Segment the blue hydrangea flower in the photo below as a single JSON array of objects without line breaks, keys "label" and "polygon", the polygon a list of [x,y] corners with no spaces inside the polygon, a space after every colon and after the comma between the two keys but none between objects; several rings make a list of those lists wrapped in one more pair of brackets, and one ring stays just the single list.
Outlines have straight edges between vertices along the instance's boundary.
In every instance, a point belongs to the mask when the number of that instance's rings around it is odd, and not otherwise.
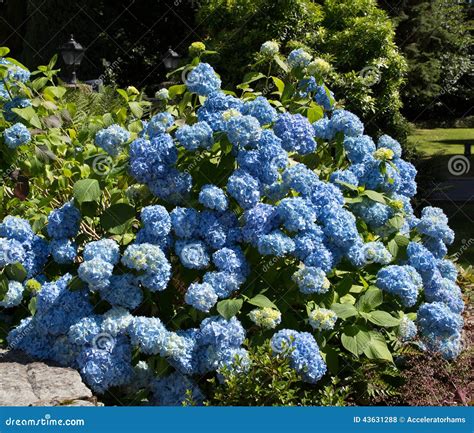
[{"label": "blue hydrangea flower", "polygon": [[420,220],[417,226],[418,232],[427,236],[437,239],[441,239],[445,244],[450,245],[454,240],[454,232],[448,227],[448,219],[442,209],[428,206],[424,208],[422,211]]},{"label": "blue hydrangea flower", "polygon": [[412,197],[416,194],[417,190],[417,185],[415,179],[417,174],[417,170],[412,163],[400,159],[393,161],[398,170],[400,180],[397,192],[403,196]]},{"label": "blue hydrangea flower", "polygon": [[125,144],[130,138],[130,134],[128,131],[116,124],[112,125],[96,133],[95,140],[95,144],[102,149],[112,156],[117,156]]},{"label": "blue hydrangea flower", "polygon": [[321,183],[316,173],[309,169],[303,164],[297,164],[292,166],[285,170],[283,174],[283,181],[289,188],[293,189],[304,197],[308,197]]},{"label": "blue hydrangea flower", "polygon": [[407,252],[409,264],[416,269],[419,273],[425,280],[431,278],[437,268],[437,263],[435,258],[431,252],[421,244],[414,242],[410,242],[407,248]]},{"label": "blue hydrangea flower", "polygon": [[170,214],[171,218],[171,222],[174,233],[179,237],[188,239],[194,237],[198,229],[199,223],[199,214],[196,210],[192,208],[188,208],[176,207]]},{"label": "blue hydrangea flower", "polygon": [[359,181],[352,171],[347,169],[345,170],[337,170],[332,173],[330,177],[330,181],[342,190],[346,190],[351,188],[346,187],[343,183],[351,185],[356,188],[359,184]]},{"label": "blue hydrangea flower", "polygon": [[227,122],[226,127],[227,135],[230,142],[235,146],[244,148],[248,146],[255,147],[256,142],[260,139],[262,132],[259,121],[256,118],[249,115],[239,115],[230,118]]},{"label": "blue hydrangea flower", "polygon": [[241,271],[246,269],[247,265],[245,256],[241,249],[237,247],[231,248],[226,247],[218,250],[212,254],[212,258],[214,263],[218,270],[228,272]]},{"label": "blue hydrangea flower", "polygon": [[158,238],[163,238],[169,234],[171,230],[171,218],[166,208],[160,205],[155,205],[151,206],[143,207],[140,218],[145,228],[147,235]]},{"label": "blue hydrangea flower", "polygon": [[175,204],[183,202],[191,190],[192,186],[192,178],[190,174],[186,172],[182,172],[172,169],[167,172],[165,177],[154,180],[148,185],[151,192],[157,197],[163,200],[169,201],[171,203]]},{"label": "blue hydrangea flower", "polygon": [[330,126],[330,121],[327,117],[323,117],[315,122],[313,124],[314,133],[315,137],[327,141],[332,140],[334,132],[333,131]]},{"label": "blue hydrangea flower", "polygon": [[0,236],[5,238],[17,240],[21,243],[31,243],[34,236],[34,234],[28,221],[18,217],[9,215],[4,218],[2,223],[0,223]]},{"label": "blue hydrangea flower", "polygon": [[327,111],[328,111],[332,110],[333,102],[334,101],[333,97],[333,93],[324,86],[318,86],[314,97],[315,101]]},{"label": "blue hydrangea flower", "polygon": [[281,222],[287,230],[294,232],[311,229],[313,226],[316,219],[316,213],[310,201],[299,197],[293,198],[285,198],[277,205],[277,213]]},{"label": "blue hydrangea flower", "polygon": [[16,281],[8,281],[8,291],[0,302],[0,307],[11,308],[17,306],[21,303],[24,289],[22,284]]},{"label": "blue hydrangea flower", "polygon": [[323,224],[322,228],[327,238],[341,248],[349,248],[354,242],[360,238],[356,225],[356,219],[352,213],[340,207],[328,207],[320,216]]},{"label": "blue hydrangea flower", "polygon": [[226,121],[223,117],[224,111],[233,110],[240,111],[244,103],[239,99],[221,92],[216,92],[211,94],[210,94],[202,106],[197,110],[198,120],[200,121],[206,121],[213,131],[224,131],[226,127]]},{"label": "blue hydrangea flower", "polygon": [[153,138],[160,135],[164,133],[172,126],[174,122],[174,118],[172,114],[168,112],[162,112],[153,116],[148,123],[146,128],[146,132],[150,138]]},{"label": "blue hydrangea flower", "polygon": [[53,239],[50,244],[51,251],[54,261],[59,264],[67,264],[73,262],[77,255],[77,245],[69,239]]},{"label": "blue hydrangea flower", "polygon": [[217,303],[218,297],[216,293],[211,285],[207,283],[197,284],[199,283],[192,283],[189,287],[186,293],[185,298],[186,303],[203,312],[207,312]]},{"label": "blue hydrangea flower", "polygon": [[276,210],[272,205],[259,203],[254,207],[244,212],[244,219],[245,223],[242,232],[244,240],[255,246],[262,235],[267,234],[274,230],[278,224]]},{"label": "blue hydrangea flower", "polygon": [[160,320],[155,317],[134,317],[133,320],[128,329],[128,334],[130,337],[132,345],[139,348],[141,352],[145,354],[156,355],[161,351],[168,332]]},{"label": "blue hydrangea flower", "polygon": [[443,277],[448,279],[454,282],[457,280],[458,272],[456,267],[452,261],[448,260],[438,260],[437,263],[437,267]]},{"label": "blue hydrangea flower", "polygon": [[54,239],[61,239],[75,237],[79,230],[79,224],[81,219],[81,215],[78,209],[74,205],[72,201],[66,203],[60,208],[54,210],[49,214],[48,219],[47,231],[49,236]]},{"label": "blue hydrangea flower", "polygon": [[240,288],[240,283],[241,279],[238,274],[222,271],[220,272],[207,272],[203,278],[203,282],[209,284],[213,289],[217,295],[219,299],[225,299],[229,297]]},{"label": "blue hydrangea flower", "polygon": [[20,120],[18,114],[12,111],[15,108],[23,108],[30,107],[32,104],[29,99],[18,96],[4,103],[3,108],[3,114],[5,119],[9,122],[15,122]]},{"label": "blue hydrangea flower", "polygon": [[291,68],[303,68],[307,66],[311,62],[312,58],[312,56],[303,49],[301,47],[300,49],[296,49],[290,52],[288,56],[288,63]]},{"label": "blue hydrangea flower", "polygon": [[203,186],[199,194],[199,202],[207,208],[223,212],[227,209],[228,205],[228,201],[224,191],[220,188],[214,185],[209,184]]},{"label": "blue hydrangea flower", "polygon": [[210,248],[215,249],[219,249],[225,246],[227,242],[227,233],[228,227],[225,226],[219,218],[219,214],[212,211],[205,211],[200,214],[200,224],[198,234]]},{"label": "blue hydrangea flower", "polygon": [[176,138],[183,147],[190,151],[194,151],[199,148],[206,149],[210,149],[214,143],[213,132],[212,128],[210,127],[208,123],[204,121],[200,121],[192,125],[185,125],[178,129],[176,133]]},{"label": "blue hydrangea flower", "polygon": [[305,267],[300,269],[293,274],[292,279],[297,285],[299,289],[303,294],[324,293],[328,291],[330,287],[330,283],[325,274],[320,268],[310,267]]},{"label": "blue hydrangea flower", "polygon": [[429,302],[443,302],[454,312],[460,314],[464,309],[464,304],[461,290],[455,282],[446,278],[442,278],[434,277],[425,284],[425,299]]},{"label": "blue hydrangea flower", "polygon": [[260,52],[265,55],[270,57],[276,55],[279,51],[279,46],[277,42],[273,41],[267,41],[262,44],[260,48]]},{"label": "blue hydrangea flower", "polygon": [[288,254],[293,252],[295,248],[295,244],[293,240],[288,236],[278,229],[274,231],[263,235],[258,239],[257,243],[257,247],[260,254],[265,255],[273,255],[278,257],[282,257]]},{"label": "blue hydrangea flower", "polygon": [[422,286],[422,281],[420,276],[413,267],[407,265],[403,266],[396,265],[392,265],[381,269],[377,275],[377,287],[388,293],[399,297],[404,306],[410,307],[416,304],[419,292]]},{"label": "blue hydrangea flower", "polygon": [[80,264],[78,268],[78,275],[81,280],[85,282],[90,286],[91,290],[99,290],[107,287],[110,283],[110,278],[112,275],[114,266],[110,263],[106,261],[99,258],[86,261]]},{"label": "blue hydrangea flower", "polygon": [[14,149],[18,147],[31,141],[31,135],[27,127],[21,123],[17,123],[12,126],[4,130],[4,137],[5,143],[10,149]]},{"label": "blue hydrangea flower", "polygon": [[257,98],[244,104],[241,110],[242,114],[251,116],[255,118],[259,121],[260,125],[265,125],[271,123],[275,121],[277,117],[277,112],[275,108],[271,106],[267,99],[259,95]]},{"label": "blue hydrangea flower", "polygon": [[21,243],[14,239],[10,239],[0,238],[0,267],[4,267],[10,264],[18,263],[22,263],[25,259],[26,253]]},{"label": "blue hydrangea flower", "polygon": [[349,111],[340,109],[341,110],[335,110],[330,120],[330,124],[329,126],[334,134],[341,132],[346,136],[352,137],[356,137],[362,135],[364,128],[363,124],[357,116]]},{"label": "blue hydrangea flower", "polygon": [[229,177],[227,185],[227,191],[238,203],[243,209],[248,209],[256,205],[260,199],[260,186],[259,181],[243,170],[237,170]]},{"label": "blue hydrangea flower", "polygon": [[187,76],[185,82],[189,91],[193,93],[196,93],[201,96],[207,96],[219,90],[221,86],[221,80],[217,75],[214,70],[209,64],[205,63],[199,63]]},{"label": "blue hydrangea flower", "polygon": [[434,302],[432,303],[426,303],[421,305],[417,314],[417,323],[421,333],[428,336],[431,335],[435,335],[441,337],[449,337],[458,333],[461,331],[463,324],[463,320],[461,316],[451,311],[448,306],[441,302]]},{"label": "blue hydrangea flower", "polygon": [[293,330],[285,329],[275,333],[271,340],[271,348],[276,354],[280,354],[289,358],[291,367],[300,374],[304,381],[310,383],[315,383],[321,379],[326,372],[326,366],[322,358],[317,344],[313,336],[306,332],[298,332]]},{"label": "blue hydrangea flower", "polygon": [[143,293],[139,286],[137,278],[131,274],[124,274],[120,275],[112,275],[109,286],[100,290],[100,294],[101,298],[107,301],[113,306],[123,307],[132,310],[138,307],[143,301]]},{"label": "blue hydrangea flower", "polygon": [[394,215],[394,211],[390,206],[377,202],[370,200],[363,200],[362,202],[353,204],[351,207],[354,213],[358,216],[372,228],[377,228],[381,227],[387,223],[390,218]]},{"label": "blue hydrangea flower", "polygon": [[205,319],[201,322],[200,329],[201,343],[211,345],[219,349],[224,349],[232,347],[237,347],[241,346],[245,338],[245,331],[239,320],[235,316],[228,320],[227,320],[219,316],[212,316]]},{"label": "blue hydrangea flower", "polygon": [[383,243],[379,241],[365,243],[361,242],[357,242],[349,249],[348,253],[348,257],[354,266],[361,267],[373,263],[377,263],[386,265],[391,262],[393,258],[389,251],[386,248]]},{"label": "blue hydrangea flower", "polygon": [[204,396],[198,386],[188,377],[178,372],[174,372],[168,376],[157,379],[152,383],[152,388],[155,404],[161,406],[182,406],[188,399],[190,396],[195,404],[203,404]]},{"label": "blue hydrangea flower", "polygon": [[100,240],[87,243],[84,247],[83,256],[84,260],[87,261],[98,259],[100,259],[114,265],[118,263],[120,259],[120,255],[119,246],[115,240],[111,239],[102,239]]},{"label": "blue hydrangea flower", "polygon": [[314,139],[314,129],[308,119],[299,114],[284,113],[279,115],[278,119],[275,123],[274,132],[282,141],[282,147],[288,151],[293,151],[303,155],[316,151],[317,143]]},{"label": "blue hydrangea flower", "polygon": [[101,324],[102,320],[100,316],[94,315],[92,316],[84,317],[70,327],[67,334],[69,341],[74,344],[82,346],[88,344],[92,344],[94,339],[101,331]]},{"label": "blue hydrangea flower", "polygon": [[365,135],[361,135],[359,136],[346,136],[343,143],[344,147],[347,157],[352,164],[356,164],[361,163],[366,159],[372,159],[372,154],[376,149],[375,145],[373,141],[369,136]]},{"label": "blue hydrangea flower", "polygon": [[208,267],[210,263],[210,259],[206,246],[203,242],[199,241],[192,242],[188,243],[183,241],[176,244],[176,252],[180,259],[180,260],[184,267],[191,269],[204,269]]}]

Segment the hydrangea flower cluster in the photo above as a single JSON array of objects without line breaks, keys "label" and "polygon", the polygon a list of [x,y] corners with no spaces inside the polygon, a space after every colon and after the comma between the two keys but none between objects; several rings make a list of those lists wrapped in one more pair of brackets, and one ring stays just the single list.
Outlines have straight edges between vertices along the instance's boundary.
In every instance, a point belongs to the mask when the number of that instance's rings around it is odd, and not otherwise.
[{"label": "hydrangea flower cluster", "polygon": [[[288,65],[305,76],[297,87],[298,96],[320,104],[324,116],[312,124],[301,113],[294,114],[262,96],[242,100],[221,91],[221,80],[209,64],[200,63],[186,75],[186,86],[201,101],[190,126],[167,111],[154,115],[130,145],[129,174],[153,194],[152,205],[141,207],[141,225],[134,240],[123,245],[106,238],[78,245],[81,214],[71,201],[50,213],[47,228],[50,244],[33,232],[26,221],[8,216],[0,226],[0,267],[22,262],[30,278],[40,274],[50,253],[59,266],[77,262],[77,279],[68,274],[51,281],[42,280],[42,288],[36,295],[37,313],[24,321],[8,335],[9,343],[40,359],[49,359],[78,369],[93,389],[101,394],[112,387],[146,382],[157,405],[183,404],[189,393],[198,404],[205,399],[195,379],[213,373],[222,382],[225,372],[244,374],[250,366],[249,354],[243,346],[247,330],[273,334],[270,345],[275,356],[284,356],[305,382],[315,384],[327,371],[315,338],[308,332],[286,329],[285,317],[276,307],[254,308],[247,315],[227,319],[216,315],[222,305],[230,305],[236,299],[250,301],[248,290],[264,280],[257,267],[267,262],[291,269],[291,276],[281,275],[282,283],[299,300],[314,302],[300,328],[320,333],[334,329],[338,318],[332,310],[316,305],[315,299],[330,292],[336,271],[377,274],[374,283],[390,303],[417,315],[416,322],[404,315],[395,331],[403,342],[419,338],[427,349],[440,352],[448,359],[460,353],[463,303],[454,265],[444,258],[454,236],[441,209],[425,208],[417,219],[409,201],[416,194],[415,168],[401,158],[401,144],[386,135],[375,141],[364,133],[364,126],[357,116],[335,105],[330,91],[315,77],[307,76],[312,56],[300,49],[289,54]],[[98,132],[95,143],[114,157],[130,138],[128,132],[115,125]],[[313,157],[338,142],[343,162],[335,169],[313,167]],[[157,378],[142,361],[150,356],[164,358],[174,372]],[[23,285],[12,280],[0,305],[8,308],[22,301]],[[406,259],[401,260],[389,245],[397,233],[408,239]],[[192,164],[199,164],[202,154],[217,171],[195,174]],[[279,52],[276,43],[266,42],[261,52],[268,57]],[[167,307],[186,312],[165,320]],[[97,299],[105,306],[99,315],[94,309]],[[184,320],[194,327],[181,330]]]},{"label": "hydrangea flower cluster", "polygon": [[101,130],[96,134],[95,138],[95,142],[97,146],[101,148],[111,156],[117,156],[122,149],[125,144],[130,138],[130,133],[126,130],[117,124],[113,124],[113,125]]},{"label": "hydrangea flower cluster", "polygon": [[4,137],[5,143],[10,149],[14,149],[29,142],[31,139],[31,135],[29,131],[26,126],[21,123],[17,123],[12,126],[4,130]]}]

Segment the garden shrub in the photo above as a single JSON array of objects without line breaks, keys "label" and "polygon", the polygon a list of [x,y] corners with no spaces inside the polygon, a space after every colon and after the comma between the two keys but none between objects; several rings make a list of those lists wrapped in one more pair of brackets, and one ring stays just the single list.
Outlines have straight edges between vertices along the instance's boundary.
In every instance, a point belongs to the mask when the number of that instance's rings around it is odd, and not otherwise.
[{"label": "garden shrub", "polygon": [[[201,6],[198,16],[208,36],[208,43],[221,54],[215,62],[223,75],[225,82],[237,84],[249,64],[253,64],[261,44],[267,40],[275,40],[282,45],[287,53],[295,48],[301,47],[330,63],[331,68],[326,77],[326,81],[341,102],[363,120],[369,133],[376,135],[388,133],[405,142],[407,131],[406,121],[400,113],[401,103],[399,92],[403,82],[406,65],[394,42],[394,28],[387,14],[377,6],[377,2],[373,0],[342,1],[338,0],[280,0],[276,2],[238,0],[234,1],[218,0],[208,0]],[[258,69],[267,74],[267,65],[263,62]]]},{"label": "garden shrub", "polygon": [[[12,328],[7,337],[8,347],[23,350],[36,359],[45,359],[78,369],[89,386],[98,394],[126,395],[129,405],[145,399],[158,405],[221,403],[266,404],[267,392],[257,387],[259,379],[267,380],[283,393],[270,399],[267,404],[345,404],[348,383],[365,385],[360,372],[372,370],[379,379],[395,375],[394,359],[410,344],[453,360],[460,352],[463,303],[455,266],[445,256],[454,236],[441,209],[426,207],[417,218],[409,202],[416,192],[415,167],[402,159],[400,143],[385,134],[376,141],[364,133],[364,123],[354,114],[339,107],[307,51],[296,49],[285,59],[278,57],[278,44],[267,42],[260,53],[285,71],[284,79],[259,73],[248,75],[237,95],[221,90],[221,78],[199,57],[209,54],[201,44],[191,46],[196,58],[175,73],[186,81],[159,92],[157,107],[151,107],[136,88],[118,89],[122,107],[73,122],[76,105],[64,96],[71,91],[55,84],[54,62],[40,68],[32,82],[28,71],[7,57],[2,62],[2,168],[28,180],[29,190],[17,195],[14,177],[5,183],[2,199],[4,218],[0,226],[0,303]],[[274,83],[276,89],[268,99],[252,89],[260,84]],[[247,375],[256,379],[254,392],[249,382],[237,378]]]}]

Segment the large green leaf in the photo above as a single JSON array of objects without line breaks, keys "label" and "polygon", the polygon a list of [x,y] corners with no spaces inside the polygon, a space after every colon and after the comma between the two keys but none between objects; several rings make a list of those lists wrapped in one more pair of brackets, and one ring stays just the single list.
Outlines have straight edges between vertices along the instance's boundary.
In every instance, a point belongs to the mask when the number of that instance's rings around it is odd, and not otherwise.
[{"label": "large green leaf", "polygon": [[379,326],[386,327],[394,327],[400,325],[400,319],[397,319],[387,312],[378,310],[368,313],[367,316],[369,321]]},{"label": "large green leaf", "polygon": [[87,202],[94,202],[99,200],[101,196],[101,191],[99,183],[96,179],[84,179],[76,182],[73,187],[73,194],[76,201],[80,204]]},{"label": "large green leaf", "polygon": [[6,276],[2,274],[0,274],[0,301],[3,301],[4,298],[7,293],[9,288],[8,285],[8,280]]},{"label": "large green leaf", "polygon": [[369,334],[370,339],[367,345],[363,351],[366,356],[370,359],[375,359],[388,361],[393,362],[392,356],[387,346],[385,339],[382,334],[381,334],[372,330]]},{"label": "large green leaf", "polygon": [[252,298],[247,301],[249,304],[254,305],[261,308],[269,308],[278,309],[276,305],[269,299],[265,296],[261,294],[259,294]]},{"label": "large green leaf", "polygon": [[19,282],[23,282],[27,276],[27,272],[22,264],[18,263],[8,265],[5,269],[5,272],[8,277],[10,280],[14,280]]},{"label": "large green leaf", "polygon": [[381,193],[371,190],[367,190],[362,194],[364,195],[371,199],[371,200],[379,203],[386,204],[386,202],[385,198]]},{"label": "large green leaf", "polygon": [[131,223],[135,217],[135,208],[127,204],[123,203],[119,203],[111,206],[107,209],[103,213],[100,218],[101,224],[104,229],[110,233],[115,234],[124,234],[127,230]]},{"label": "large green leaf", "polygon": [[358,357],[361,353],[362,354],[368,345],[370,340],[370,335],[368,331],[363,330],[356,326],[350,326],[345,328],[341,336],[341,342],[344,348]]},{"label": "large green leaf", "polygon": [[234,316],[239,312],[242,307],[243,303],[243,299],[225,299],[227,300],[220,301],[217,305],[217,310],[221,316],[228,320]]},{"label": "large green leaf", "polygon": [[352,317],[358,315],[358,311],[357,310],[353,305],[349,304],[342,304],[336,303],[331,306],[331,309],[335,312],[338,317],[344,320],[350,317]]},{"label": "large green leaf", "polygon": [[383,300],[383,295],[381,290],[375,287],[371,287],[360,297],[356,305],[358,310],[364,312],[369,312],[373,310],[377,307],[382,304]]}]

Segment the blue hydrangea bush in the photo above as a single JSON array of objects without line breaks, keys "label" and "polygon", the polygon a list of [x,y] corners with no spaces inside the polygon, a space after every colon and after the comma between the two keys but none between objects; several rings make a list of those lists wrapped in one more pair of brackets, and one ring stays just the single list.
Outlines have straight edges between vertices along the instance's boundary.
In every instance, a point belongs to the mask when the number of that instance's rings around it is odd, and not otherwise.
[{"label": "blue hydrangea bush", "polygon": [[[77,369],[94,392],[139,393],[155,405],[178,405],[190,399],[197,404],[205,402],[206,379],[215,378],[224,384],[227,374],[241,375],[253,368],[248,350],[268,342],[274,357],[284,357],[303,382],[315,387],[358,366],[362,358],[386,366],[408,344],[455,359],[461,351],[464,306],[455,266],[446,256],[454,235],[442,210],[427,206],[416,216],[410,201],[416,193],[415,167],[402,159],[400,143],[386,135],[376,138],[365,135],[363,122],[336,102],[309,54],[299,48],[280,64],[280,77],[249,73],[235,93],[222,90],[219,75],[198,57],[177,72],[185,81],[162,92],[152,108],[141,100],[137,89],[118,90],[124,101],[124,108],[78,125],[47,125],[45,108],[61,104],[64,92],[51,78],[48,92],[20,66],[5,69],[2,91],[4,126],[2,152],[27,152],[42,143],[55,158],[33,169],[26,160],[18,164],[31,175],[30,206],[20,205],[19,199],[7,194],[10,206],[0,226],[0,306],[8,311],[31,311],[7,334],[8,347],[23,350],[36,359],[46,359]],[[262,56],[279,49],[271,40],[262,45]],[[257,86],[273,82],[273,92],[256,91]],[[52,67],[46,70],[46,80],[54,76]]]}]

